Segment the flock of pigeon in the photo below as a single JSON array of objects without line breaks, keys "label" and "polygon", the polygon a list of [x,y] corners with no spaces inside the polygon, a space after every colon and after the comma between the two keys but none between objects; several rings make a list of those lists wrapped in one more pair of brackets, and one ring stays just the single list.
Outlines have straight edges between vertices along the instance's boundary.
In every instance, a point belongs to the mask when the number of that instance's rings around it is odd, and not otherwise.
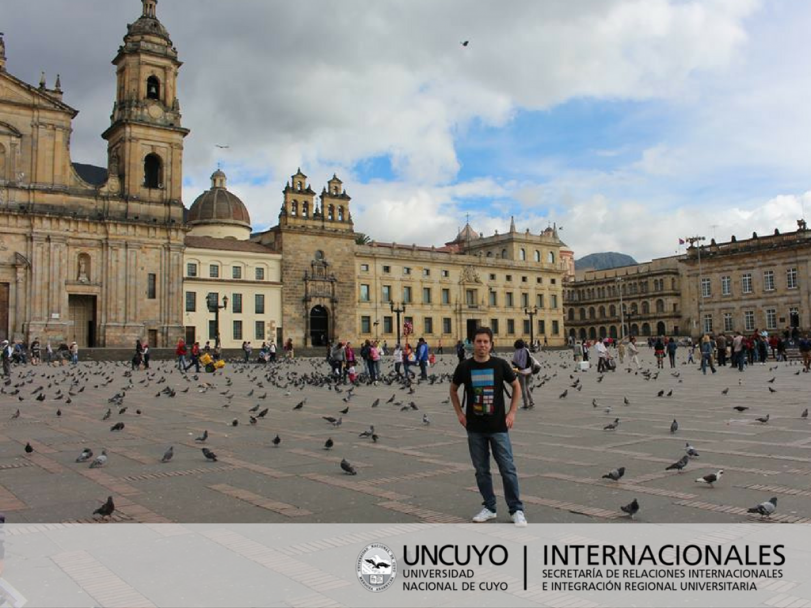
[{"label": "flock of pigeon", "polygon": [[[425,381],[405,380],[390,373],[384,376],[380,387],[346,385],[336,381],[321,358],[294,362],[284,360],[272,366],[232,363],[223,370],[214,374],[192,374],[180,372],[169,362],[154,362],[152,370],[132,372],[122,363],[84,363],[76,367],[38,367],[16,368],[14,379],[5,381],[0,391],[6,403],[13,397],[19,406],[10,416],[12,423],[21,417],[21,407],[28,416],[43,417],[42,403],[47,400],[55,404],[55,417],[69,416],[74,403],[88,404],[83,393],[90,385],[95,389],[94,396],[108,390],[114,393],[100,409],[100,421],[106,423],[116,414],[121,418],[128,410],[128,393],[166,385],[155,394],[155,399],[175,399],[193,391],[190,395],[221,401],[221,409],[230,411],[232,399],[236,396],[233,378],[243,374],[252,389],[241,396],[268,404],[257,403],[243,414],[229,415],[225,424],[235,427],[245,423],[255,427],[270,414],[274,415],[293,392],[313,389],[331,391],[339,396],[346,406],[333,416],[321,416],[324,422],[337,431],[360,394],[375,400],[362,406],[373,409],[383,405],[405,412],[418,411],[423,386],[448,385],[454,361],[447,357]],[[550,398],[548,384],[558,383],[568,375],[568,386],[558,397],[559,401],[567,399],[571,390],[581,392],[586,382],[600,385],[608,375],[615,377],[633,374],[647,382],[656,382],[663,370],[619,370],[615,373],[598,374],[593,371],[584,374],[576,372],[567,352],[548,352],[540,357],[544,370],[530,380],[539,412],[543,412],[543,403]],[[97,453],[87,446],[75,459],[75,463],[97,468],[108,466],[110,457],[104,447]],[[698,450],[686,441],[683,456],[663,469],[681,474],[691,462],[700,458]],[[210,432],[206,429],[193,440],[200,448],[201,458],[209,462],[218,462],[217,454],[206,444]],[[776,510],[777,498],[773,497],[748,510],[768,519]],[[694,479],[696,483],[712,487],[721,481],[724,471],[718,470]],[[116,509],[111,495],[92,515],[108,520]],[[625,476],[626,467],[620,465],[601,476],[610,482],[618,482]],[[632,519],[640,512],[640,502],[635,498],[630,504],[620,506],[620,510]],[[357,437],[376,443],[381,439],[373,423]],[[169,445],[155,461],[168,464],[175,457],[175,445]],[[345,458],[340,461],[341,474],[356,476],[359,470]],[[613,420],[602,427],[605,432],[618,431],[621,417],[613,416]],[[652,391],[651,401],[671,398],[675,391]],[[108,428],[111,433],[126,432],[127,424],[119,419]],[[613,405],[600,405],[601,396],[591,400],[593,409],[604,407],[605,414],[612,414]],[[268,442],[269,447],[278,448],[283,444],[282,434],[276,433]],[[311,395],[298,400],[290,411],[302,411]],[[668,430],[673,435],[680,433],[679,421],[674,418]],[[337,441],[330,436],[322,445],[328,451],[336,447]],[[764,426],[770,422],[770,413],[752,419]],[[770,394],[776,394],[775,377],[766,383]],[[747,411],[749,407],[737,403],[731,408],[740,413]],[[428,414],[422,412],[421,424],[428,427],[431,423]],[[631,400],[625,395],[621,405],[633,411]],[[682,372],[674,371],[669,375],[682,384]],[[27,441],[23,450],[30,455],[36,449]],[[393,391],[392,397],[376,396],[384,391]],[[798,417],[807,420],[809,412],[806,408]],[[720,392],[723,398],[729,394],[729,387]],[[446,398],[441,404],[451,409]],[[135,415],[140,416],[143,410],[135,409]],[[543,417],[535,423],[543,425]],[[448,417],[456,420],[449,410]]]}]

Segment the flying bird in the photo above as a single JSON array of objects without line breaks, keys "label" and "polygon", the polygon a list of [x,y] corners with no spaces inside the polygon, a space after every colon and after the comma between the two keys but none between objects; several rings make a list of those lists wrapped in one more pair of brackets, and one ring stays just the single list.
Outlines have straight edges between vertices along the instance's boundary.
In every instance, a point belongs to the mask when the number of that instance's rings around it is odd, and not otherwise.
[{"label": "flying bird", "polygon": [[601,477],[606,478],[613,481],[617,481],[623,477],[625,473],[625,467],[620,467],[610,471],[606,474]]},{"label": "flying bird", "polygon": [[215,144],[215,148],[216,147],[220,149],[229,149],[230,147],[229,145],[225,145]]},{"label": "flying bird", "polygon": [[761,519],[764,517],[770,518],[776,509],[777,499],[776,497],[772,497],[772,498],[751,508],[746,511],[749,513],[756,513],[760,515]]},{"label": "flying bird", "polygon": [[778,391],[770,386],[768,387],[767,387],[770,393],[775,393]]},{"label": "flying bird", "polygon": [[733,409],[739,412],[743,412],[749,409],[749,407],[745,406],[733,406]]},{"label": "flying bird", "polygon": [[469,40],[465,40],[465,41],[460,42],[461,46],[466,47],[469,45]]},{"label": "flying bird", "polygon": [[376,570],[380,568],[388,568],[392,565],[384,561],[377,561],[377,558],[373,559],[366,558],[364,561],[369,564],[370,564],[372,568]]},{"label": "flying bird", "polygon": [[710,487],[714,487],[713,484],[719,481],[724,472],[723,470],[720,470],[715,473],[711,473],[702,477],[696,479],[695,481],[699,483],[703,483],[709,485]]}]

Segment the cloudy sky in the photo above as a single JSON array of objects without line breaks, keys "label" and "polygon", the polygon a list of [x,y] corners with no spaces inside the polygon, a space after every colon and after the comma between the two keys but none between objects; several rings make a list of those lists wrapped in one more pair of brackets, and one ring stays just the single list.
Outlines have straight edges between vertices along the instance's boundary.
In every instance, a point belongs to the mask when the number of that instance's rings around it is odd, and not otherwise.
[{"label": "cloudy sky", "polygon": [[[577,257],[597,251],[621,251],[642,261],[676,252],[678,238],[697,233],[719,239],[797,228],[795,220],[811,209],[811,3],[794,0],[514,0],[508,3],[478,0],[275,0],[160,0],[157,14],[170,33],[182,60],[179,95],[186,128],[184,199],[187,206],[210,185],[209,177],[219,161],[229,177],[229,187],[249,206],[255,230],[275,224],[284,184],[300,165],[317,192],[337,172],[351,196],[355,228],[377,240],[437,245],[453,238],[469,213],[471,225],[486,234],[507,229],[512,214],[520,230],[540,231],[554,221]],[[107,152],[99,134],[108,126],[114,94],[114,56],[127,25],[141,14],[140,0],[6,0],[2,18],[10,73],[36,85],[44,69],[50,86],[59,71],[67,103],[80,110],[72,140],[72,160],[104,165]]]}]

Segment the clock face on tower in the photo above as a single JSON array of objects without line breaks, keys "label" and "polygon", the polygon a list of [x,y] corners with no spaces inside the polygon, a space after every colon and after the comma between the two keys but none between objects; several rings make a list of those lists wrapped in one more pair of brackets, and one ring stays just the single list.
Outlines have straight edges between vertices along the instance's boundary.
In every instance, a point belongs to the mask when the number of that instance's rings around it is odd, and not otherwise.
[{"label": "clock face on tower", "polygon": [[148,112],[150,116],[154,119],[159,119],[163,117],[164,111],[158,104],[154,104],[149,106]]}]

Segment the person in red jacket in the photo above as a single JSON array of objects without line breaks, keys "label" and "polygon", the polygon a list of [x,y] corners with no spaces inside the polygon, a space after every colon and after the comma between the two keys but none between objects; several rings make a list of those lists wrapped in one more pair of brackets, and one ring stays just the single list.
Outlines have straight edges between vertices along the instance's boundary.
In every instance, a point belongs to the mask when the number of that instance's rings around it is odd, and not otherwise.
[{"label": "person in red jacket", "polygon": [[186,360],[187,350],[185,342],[183,338],[179,338],[176,348],[177,363],[180,371],[185,371],[186,367]]}]

